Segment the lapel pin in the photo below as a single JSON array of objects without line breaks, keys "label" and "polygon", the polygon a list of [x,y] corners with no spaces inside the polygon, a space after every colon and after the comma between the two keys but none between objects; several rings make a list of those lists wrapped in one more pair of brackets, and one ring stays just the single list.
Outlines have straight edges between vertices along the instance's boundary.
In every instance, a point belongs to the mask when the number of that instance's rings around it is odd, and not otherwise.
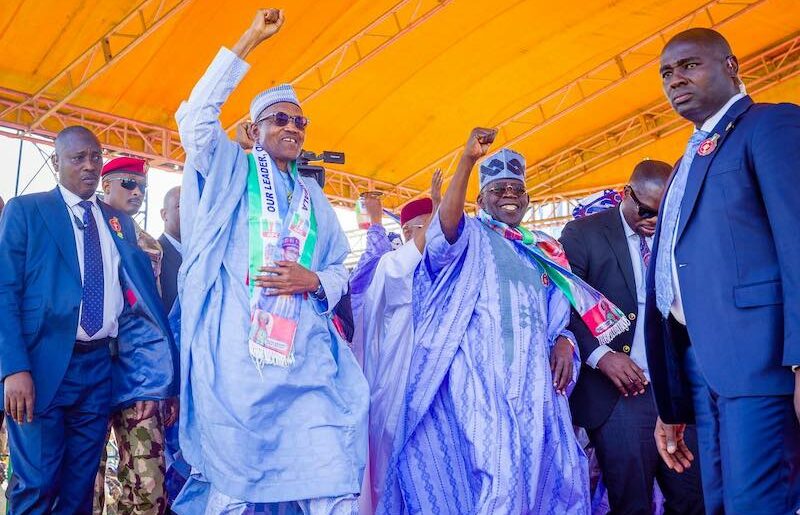
[{"label": "lapel pin", "polygon": [[697,153],[700,156],[706,156],[712,153],[715,149],[719,138],[719,134],[715,133],[711,138],[705,140],[699,145]]},{"label": "lapel pin", "polygon": [[123,238],[122,228],[118,218],[116,217],[112,217],[109,221],[109,225],[119,238]]}]

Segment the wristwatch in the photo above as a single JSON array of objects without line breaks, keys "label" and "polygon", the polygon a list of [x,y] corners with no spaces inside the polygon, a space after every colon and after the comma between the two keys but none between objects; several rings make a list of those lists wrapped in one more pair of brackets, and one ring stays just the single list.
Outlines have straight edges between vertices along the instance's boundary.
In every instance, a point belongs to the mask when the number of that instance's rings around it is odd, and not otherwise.
[{"label": "wristwatch", "polygon": [[311,296],[317,300],[324,300],[326,297],[325,291],[321,282],[321,280],[319,286],[314,292],[309,293]]}]

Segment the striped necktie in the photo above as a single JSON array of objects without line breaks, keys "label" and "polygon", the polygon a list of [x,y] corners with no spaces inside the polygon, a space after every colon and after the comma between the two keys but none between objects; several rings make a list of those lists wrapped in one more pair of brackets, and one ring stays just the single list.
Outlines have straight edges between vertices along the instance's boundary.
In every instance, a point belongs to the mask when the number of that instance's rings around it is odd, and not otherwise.
[{"label": "striped necktie", "polygon": [[639,235],[640,242],[639,247],[640,254],[644,270],[646,271],[649,266],[650,262],[651,254],[651,250],[647,242],[645,237]]}]

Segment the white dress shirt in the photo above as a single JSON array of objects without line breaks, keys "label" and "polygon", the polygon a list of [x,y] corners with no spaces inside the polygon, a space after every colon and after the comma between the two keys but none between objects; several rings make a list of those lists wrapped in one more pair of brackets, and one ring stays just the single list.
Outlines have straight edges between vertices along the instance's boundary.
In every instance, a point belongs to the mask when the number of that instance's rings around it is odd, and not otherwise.
[{"label": "white dress shirt", "polygon": [[[642,369],[647,380],[650,381],[644,338],[644,316],[646,299],[645,280],[645,270],[640,251],[640,238],[628,224],[621,210],[618,211],[622,222],[634,274],[634,279],[636,291],[637,309],[637,315],[633,341],[631,345],[630,357],[634,363]],[[596,369],[601,357],[613,350],[607,345],[601,345],[592,352],[586,361],[589,366]],[[645,239],[650,249],[652,249],[653,237],[646,237]]]},{"label": "white dress shirt", "polygon": [[[104,286],[104,301],[103,324],[101,328],[97,333],[90,337],[78,323],[76,339],[82,341],[90,341],[108,337],[116,337],[118,330],[118,318],[124,307],[122,290],[119,279],[120,257],[110,231],[97,204],[96,194],[88,199],[92,204],[92,211],[98,230],[103,264]],[[78,204],[84,200],[59,184],[59,189],[68,209],[74,233],[79,267],[82,281],[84,274],[84,231],[74,218],[82,223],[85,210]],[[79,314],[79,321],[83,306],[81,302]]]},{"label": "white dress shirt", "polygon": [[[685,315],[683,308],[680,286],[677,270],[678,266],[675,255],[675,247],[678,229],[680,225],[680,213],[672,236],[670,250],[672,253],[672,277],[674,297],[670,312],[675,319],[684,326],[686,324]],[[699,129],[710,134],[725,114],[734,103],[745,96],[745,92],[740,92],[731,97],[725,105],[715,114],[706,120]],[[668,205],[672,191],[670,187],[665,198],[663,205]]]}]

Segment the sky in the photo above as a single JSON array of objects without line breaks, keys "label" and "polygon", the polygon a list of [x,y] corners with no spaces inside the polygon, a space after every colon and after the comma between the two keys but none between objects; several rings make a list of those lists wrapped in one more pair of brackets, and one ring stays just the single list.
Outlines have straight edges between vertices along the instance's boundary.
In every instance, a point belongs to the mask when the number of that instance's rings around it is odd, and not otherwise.
[{"label": "sky", "polygon": [[[49,162],[49,157],[53,150],[52,146],[45,144],[37,144],[27,141],[22,141],[22,151],[19,181],[17,186],[17,168],[20,151],[20,140],[9,137],[6,129],[0,129],[0,196],[6,201],[14,196],[16,190],[21,194],[48,191],[57,186],[57,178]],[[157,238],[163,231],[163,222],[160,215],[164,197],[168,190],[181,184],[182,174],[150,167],[148,174],[148,190],[145,204],[140,214],[136,216],[137,221],[152,235]],[[335,206],[335,210],[343,229],[347,235],[353,252],[347,262],[351,266],[365,246],[365,231],[358,229],[355,214],[351,209]],[[398,224],[389,219],[384,219],[387,230],[399,232]]]}]

